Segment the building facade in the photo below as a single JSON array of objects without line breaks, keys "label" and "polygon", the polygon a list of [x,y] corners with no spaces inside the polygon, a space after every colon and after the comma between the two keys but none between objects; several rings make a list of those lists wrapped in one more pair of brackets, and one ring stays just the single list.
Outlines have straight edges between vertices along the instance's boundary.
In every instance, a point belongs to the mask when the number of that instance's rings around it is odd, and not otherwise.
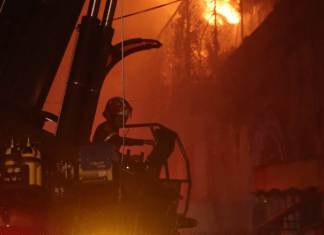
[{"label": "building facade", "polygon": [[[241,33],[220,35],[227,30],[231,32],[239,26],[226,22],[223,27],[220,23],[210,24],[203,32],[203,14],[192,5],[182,4],[174,17],[160,34],[160,39],[164,45],[164,50],[152,53],[155,62],[150,64],[150,55],[142,70],[148,77],[154,77],[155,81],[150,87],[151,93],[147,93],[147,97],[155,100],[160,105],[152,106],[152,115],[177,131],[182,138],[192,164],[193,182],[194,186],[192,198],[194,203],[189,212],[198,219],[198,226],[194,234],[322,234],[322,193],[324,188],[323,173],[323,118],[324,96],[323,76],[324,6],[322,1],[283,0],[275,4],[271,2],[246,1],[245,5],[250,11],[243,12],[243,21],[253,18],[253,12],[270,10],[260,16],[262,23],[250,28],[250,32],[245,34],[243,42],[231,44],[233,38]],[[189,29],[180,25],[191,25]],[[274,6],[272,10],[265,6]],[[191,14],[190,8],[195,9]]]}]

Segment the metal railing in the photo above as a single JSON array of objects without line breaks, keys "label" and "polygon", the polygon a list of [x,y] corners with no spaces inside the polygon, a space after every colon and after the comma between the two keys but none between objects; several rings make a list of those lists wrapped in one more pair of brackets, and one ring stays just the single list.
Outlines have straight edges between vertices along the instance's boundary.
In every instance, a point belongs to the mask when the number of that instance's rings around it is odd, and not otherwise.
[{"label": "metal railing", "polygon": [[177,133],[173,131],[158,123],[142,123],[140,124],[135,124],[125,125],[125,128],[145,128],[145,127],[149,128],[155,140],[157,140],[157,137],[155,132],[155,128],[163,128],[167,129],[171,131],[175,134],[176,138],[176,142],[178,145],[181,152],[186,165],[186,171],[187,179],[183,180],[175,179],[170,179],[169,169],[168,165],[167,161],[164,166],[165,168],[166,179],[167,181],[171,181],[183,183],[187,183],[188,187],[186,196],[185,201],[185,205],[184,209],[182,213],[183,216],[186,216],[189,208],[189,204],[190,200],[192,185],[191,177],[190,166],[189,160],[183,146],[179,137]]}]

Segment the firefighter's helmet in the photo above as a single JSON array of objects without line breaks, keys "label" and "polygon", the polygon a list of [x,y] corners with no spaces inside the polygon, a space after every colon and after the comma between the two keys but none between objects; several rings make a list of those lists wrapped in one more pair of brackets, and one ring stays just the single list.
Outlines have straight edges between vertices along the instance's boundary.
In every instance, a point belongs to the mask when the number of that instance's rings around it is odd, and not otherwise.
[{"label": "firefighter's helmet", "polygon": [[130,116],[132,112],[132,108],[130,104],[124,99],[120,97],[114,97],[110,99],[109,99],[107,103],[104,111],[103,114],[104,117],[107,118],[110,116],[119,115],[123,115]]}]

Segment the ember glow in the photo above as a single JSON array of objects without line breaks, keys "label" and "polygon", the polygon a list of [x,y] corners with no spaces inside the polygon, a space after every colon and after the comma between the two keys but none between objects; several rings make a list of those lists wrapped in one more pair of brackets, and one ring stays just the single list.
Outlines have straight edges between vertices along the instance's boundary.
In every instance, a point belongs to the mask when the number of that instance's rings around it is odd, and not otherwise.
[{"label": "ember glow", "polygon": [[214,9],[215,11],[215,1],[216,3],[216,10],[217,14],[224,16],[222,17],[217,17],[216,19],[218,24],[223,25],[224,21],[222,20],[225,19],[231,24],[236,24],[240,22],[240,15],[236,8],[231,5],[230,0],[204,0],[206,4],[206,10],[204,14],[204,17],[210,24],[214,24],[215,22]]}]

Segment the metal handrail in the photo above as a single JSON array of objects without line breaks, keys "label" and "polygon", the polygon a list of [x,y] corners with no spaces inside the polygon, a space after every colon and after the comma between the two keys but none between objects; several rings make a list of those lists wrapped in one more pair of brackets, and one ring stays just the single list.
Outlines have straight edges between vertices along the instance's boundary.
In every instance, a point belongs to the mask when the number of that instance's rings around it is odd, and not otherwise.
[{"label": "metal handrail", "polygon": [[252,229],[251,232],[253,234],[260,234],[266,227],[267,226],[276,221],[282,220],[290,214],[295,212],[299,209],[303,207],[309,203],[322,197],[323,197],[323,194],[322,193],[318,193],[298,202],[287,208],[281,212],[273,216],[273,217],[259,225]]},{"label": "metal handrail", "polygon": [[[184,210],[182,214],[184,216],[186,216],[189,208],[189,204],[190,200],[192,185],[191,176],[190,165],[189,160],[183,146],[177,133],[171,130],[175,134],[178,145],[182,154],[184,160],[186,164],[187,180],[181,180],[182,182],[187,183],[188,183],[188,187],[186,199],[185,206]],[[134,128],[145,127],[149,127],[153,136],[156,141],[158,139],[157,138],[155,134],[154,127],[164,128],[170,130],[164,126],[158,123],[142,123],[140,124],[131,124],[125,125],[125,128]],[[169,176],[168,165],[167,161],[165,164],[166,176],[167,180],[172,180]]]}]

